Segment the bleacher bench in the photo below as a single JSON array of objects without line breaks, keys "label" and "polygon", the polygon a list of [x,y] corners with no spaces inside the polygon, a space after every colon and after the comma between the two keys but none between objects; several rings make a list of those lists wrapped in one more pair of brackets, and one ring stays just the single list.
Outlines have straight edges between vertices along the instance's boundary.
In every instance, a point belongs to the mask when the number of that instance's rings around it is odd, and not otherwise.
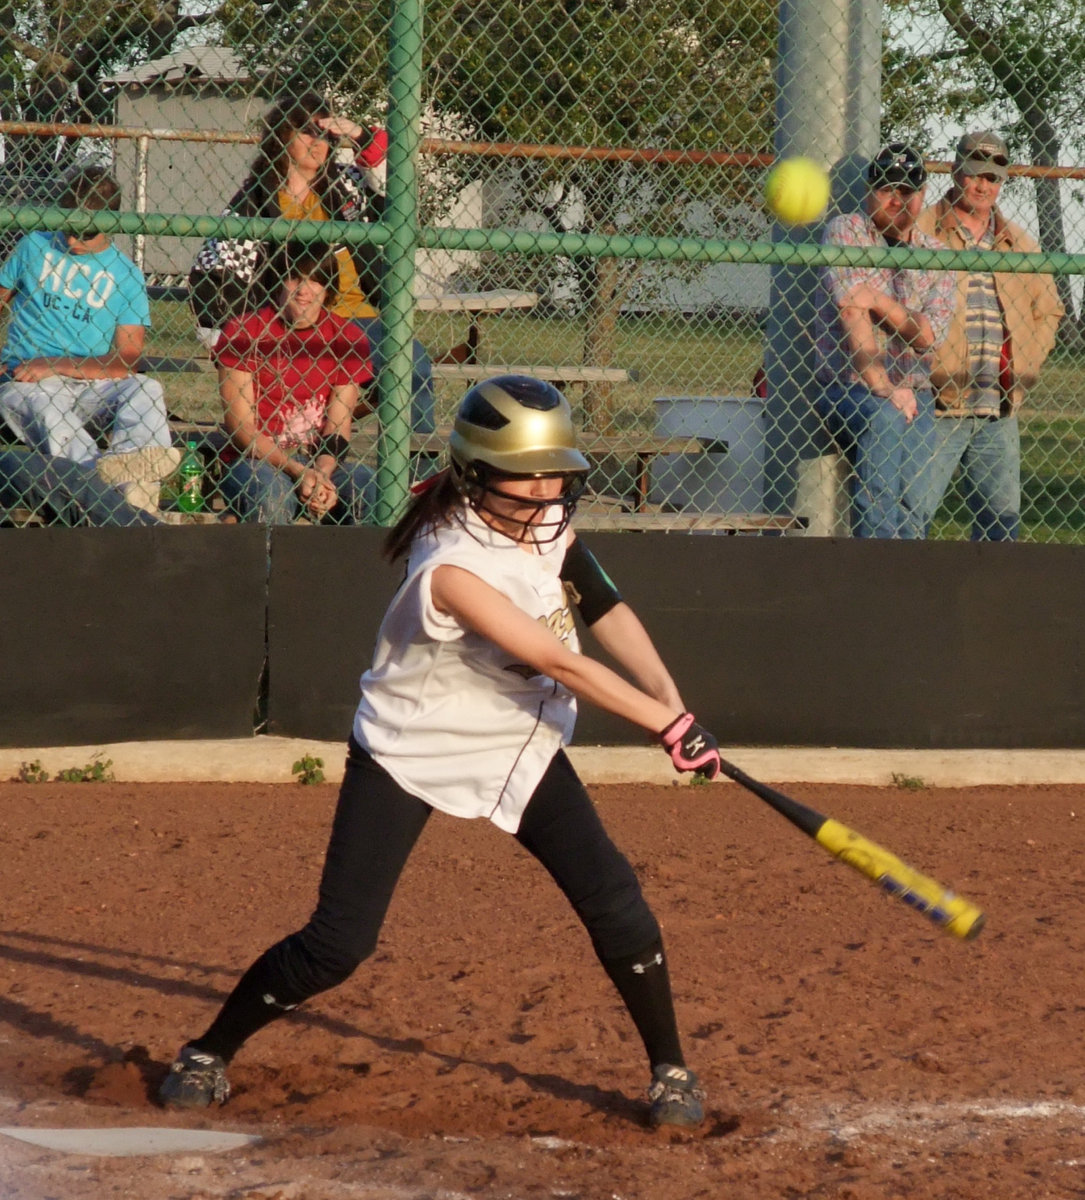
[{"label": "bleacher bench", "polygon": [[[573,384],[619,384],[633,382],[637,379],[636,371],[614,367],[600,367],[571,364],[566,365],[450,363],[433,363],[432,370],[436,380],[475,382],[501,374],[527,375],[553,383],[560,388]],[[213,369],[210,358],[205,353],[188,357],[146,355],[140,360],[139,370],[149,374],[202,373]]]},{"label": "bleacher bench", "polygon": [[680,533],[711,533],[731,535],[770,535],[801,534],[807,525],[804,517],[758,513],[689,512],[672,513],[646,511],[601,513],[588,511],[577,515],[575,528],[588,532],[658,531]]},{"label": "bleacher bench", "polygon": [[560,365],[520,364],[433,363],[433,374],[436,380],[475,382],[501,374],[527,375],[552,383],[561,388],[574,384],[620,384],[634,382],[637,378],[637,372],[624,368],[569,364]]}]

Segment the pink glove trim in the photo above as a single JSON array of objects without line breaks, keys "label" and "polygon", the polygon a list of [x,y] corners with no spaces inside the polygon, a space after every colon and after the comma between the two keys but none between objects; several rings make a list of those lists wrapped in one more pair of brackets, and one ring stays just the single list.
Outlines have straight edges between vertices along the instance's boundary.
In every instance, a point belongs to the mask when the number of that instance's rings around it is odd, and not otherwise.
[{"label": "pink glove trim", "polygon": [[716,739],[697,724],[691,713],[684,713],[661,732],[660,736],[663,746],[669,753],[676,770],[680,772],[691,771],[708,779],[713,779],[720,771],[720,756]]}]

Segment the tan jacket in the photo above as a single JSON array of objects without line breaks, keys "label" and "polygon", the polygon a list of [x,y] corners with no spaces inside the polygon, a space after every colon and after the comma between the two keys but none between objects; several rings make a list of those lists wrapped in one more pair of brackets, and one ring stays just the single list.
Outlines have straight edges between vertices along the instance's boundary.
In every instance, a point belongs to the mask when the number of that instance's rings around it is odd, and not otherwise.
[{"label": "tan jacket", "polygon": [[[1053,346],[1058,325],[1064,312],[1052,274],[995,272],[994,278],[1011,352],[1012,385],[1009,397],[1009,411],[1016,411],[1022,403],[1026,389],[1032,386]],[[931,376],[938,408],[950,411],[963,408],[961,393],[968,385],[968,351],[965,328],[966,302],[969,274],[960,271],[957,275],[957,300],[954,317],[945,341],[936,348]],[[944,242],[951,249],[968,249],[958,218],[945,198],[922,211],[916,223],[920,229]],[[1005,219],[997,207],[994,212],[996,251],[1039,252],[1039,244],[1018,225]]]}]

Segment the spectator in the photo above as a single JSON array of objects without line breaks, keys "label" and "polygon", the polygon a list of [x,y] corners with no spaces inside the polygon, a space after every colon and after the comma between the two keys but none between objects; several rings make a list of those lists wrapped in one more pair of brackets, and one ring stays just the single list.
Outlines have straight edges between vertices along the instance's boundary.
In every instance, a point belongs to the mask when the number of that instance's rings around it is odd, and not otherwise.
[{"label": "spectator", "polygon": [[[146,285],[136,265],[112,246],[104,232],[72,233],[39,231],[25,235],[0,270],[0,307],[12,306],[2,357],[5,382],[0,387],[0,415],[16,438],[46,458],[58,457],[99,471],[111,483],[143,492],[146,479],[162,480],[176,468],[180,456],[172,447],[161,384],[136,371],[150,319]],[[94,211],[120,208],[120,188],[103,168],[85,168],[71,174],[58,206]],[[108,437],[108,451],[101,452],[95,436]]]},{"label": "spectator", "polygon": [[367,339],[359,325],[329,311],[325,304],[341,273],[335,253],[323,247],[287,247],[274,260],[280,281],[278,303],[228,320],[213,352],[225,414],[224,423],[232,441],[222,454],[225,470],[221,488],[232,516],[274,524],[290,523],[302,509],[314,520],[330,519],[349,524],[361,522],[374,499],[369,493],[373,474],[361,464],[344,464],[359,387],[371,378]]},{"label": "spectator", "polygon": [[22,508],[41,518],[48,524],[108,526],[143,526],[162,524],[162,518],[129,502],[124,492],[105,483],[96,470],[63,458],[46,456],[20,446],[0,448],[0,509]]},{"label": "spectator", "polygon": [[[1063,310],[1052,275],[1043,274],[978,271],[957,273],[956,308],[948,335],[935,353],[932,371],[936,411],[934,454],[916,489],[925,533],[953,476],[958,469],[972,519],[971,540],[1011,540],[1018,536],[1021,509],[1020,444],[1017,411],[1053,346]],[[990,131],[967,133],[957,145],[950,189],[944,198],[921,212],[916,225],[951,248],[1036,253],[1040,246],[1020,226],[1006,219],[996,204],[1008,172],[1008,150],[1002,138]]]},{"label": "spectator", "polygon": [[[836,266],[822,269],[818,292],[816,322],[816,378],[821,387],[814,404],[852,465],[852,529],[857,537],[906,538],[923,536],[921,520],[908,504],[909,485],[932,454],[933,402],[929,384],[931,352],[944,338],[952,315],[954,277],[946,271]],[[822,240],[827,245],[874,247],[907,246],[941,249],[941,243],[916,229],[927,177],[921,155],[902,142],[891,142],[869,164],[864,212],[835,216],[828,224]]]},{"label": "spectator", "polygon": [[[248,177],[227,205],[226,215],[314,220],[374,221],[383,213],[384,196],[377,169],[383,162],[386,137],[383,130],[367,130],[347,118],[332,116],[328,105],[316,92],[281,100],[265,116],[264,133]],[[213,345],[213,333],[229,316],[262,307],[279,282],[265,277],[274,246],[252,240],[211,238],[203,245],[189,276],[196,318]],[[380,371],[383,328],[374,302],[380,290],[380,249],[374,246],[337,247],[339,268],[338,293],[332,310],[336,315],[357,321],[370,342],[374,378]],[[418,341],[413,344],[411,428],[418,432],[433,432],[435,396],[430,357]],[[343,139],[353,144],[354,162],[340,163],[335,148]]]}]

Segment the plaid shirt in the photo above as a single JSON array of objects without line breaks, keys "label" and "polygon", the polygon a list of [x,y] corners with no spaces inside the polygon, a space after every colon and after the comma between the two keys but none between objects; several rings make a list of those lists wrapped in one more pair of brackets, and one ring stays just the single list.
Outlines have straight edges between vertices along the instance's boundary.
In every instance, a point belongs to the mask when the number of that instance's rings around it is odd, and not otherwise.
[{"label": "plaid shirt", "polygon": [[[965,326],[968,350],[970,384],[963,396],[964,407],[960,415],[999,416],[1003,393],[999,381],[1004,333],[1004,322],[993,273],[975,272],[969,276],[967,292]],[[977,240],[962,223],[960,229],[966,248],[990,250],[995,246],[993,213],[986,230]]]},{"label": "plaid shirt", "polygon": [[[946,271],[842,266],[822,268],[818,284],[814,325],[817,380],[823,384],[850,384],[859,382],[858,373],[854,370],[844,329],[838,317],[842,297],[862,282],[891,296],[912,312],[927,316],[937,346],[945,338],[955,308],[956,286],[954,273]],[[892,385],[928,389],[933,349],[920,355],[905,340],[876,328],[876,335]],[[830,221],[821,240],[824,245],[883,247],[890,245],[864,212],[837,216]],[[917,249],[945,249],[941,242],[913,228],[909,244]]]}]

